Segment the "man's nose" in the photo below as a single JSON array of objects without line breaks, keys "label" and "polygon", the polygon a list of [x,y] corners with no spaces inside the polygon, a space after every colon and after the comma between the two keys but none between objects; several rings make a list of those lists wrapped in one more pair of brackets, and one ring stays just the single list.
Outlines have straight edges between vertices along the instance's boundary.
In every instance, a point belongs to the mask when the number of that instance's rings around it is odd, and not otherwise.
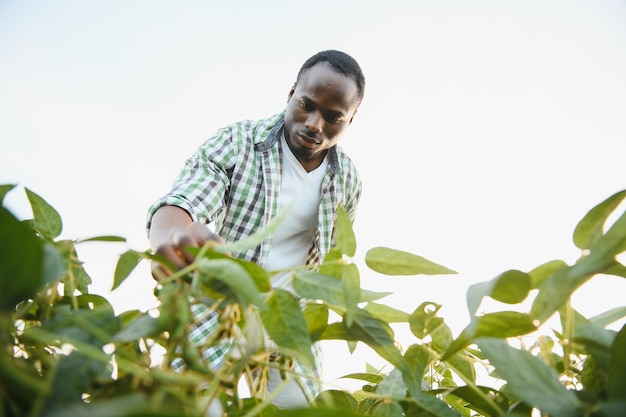
[{"label": "man's nose", "polygon": [[315,112],[314,112],[310,114],[309,115],[306,122],[306,127],[311,131],[317,133],[321,133],[322,131],[322,127],[323,119],[320,115]]}]

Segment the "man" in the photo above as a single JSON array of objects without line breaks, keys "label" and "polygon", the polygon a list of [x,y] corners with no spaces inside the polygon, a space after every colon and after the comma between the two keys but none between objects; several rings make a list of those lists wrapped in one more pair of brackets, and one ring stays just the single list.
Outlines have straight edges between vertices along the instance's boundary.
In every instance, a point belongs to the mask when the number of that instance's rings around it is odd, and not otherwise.
[{"label": "man", "polygon": [[[283,112],[260,121],[241,121],[225,127],[204,143],[186,163],[169,193],[152,205],[148,213],[149,242],[156,253],[165,257],[181,269],[194,260],[185,248],[191,246],[201,246],[208,240],[238,241],[262,229],[283,209],[290,206],[288,215],[274,235],[255,248],[231,255],[259,264],[269,271],[319,262],[331,248],[337,209],[341,205],[353,221],[361,192],[361,183],[356,167],[336,144],[351,122],[363,98],[365,81],[358,63],[351,56],[339,51],[329,50],[317,53],[303,64],[289,93],[286,108]],[[274,287],[290,288],[289,275],[279,274],[271,280]],[[293,392],[286,390],[285,401],[276,405],[290,406],[301,402]],[[154,272],[155,277],[168,272],[159,267]],[[214,233],[206,226],[211,223],[214,228]]]}]

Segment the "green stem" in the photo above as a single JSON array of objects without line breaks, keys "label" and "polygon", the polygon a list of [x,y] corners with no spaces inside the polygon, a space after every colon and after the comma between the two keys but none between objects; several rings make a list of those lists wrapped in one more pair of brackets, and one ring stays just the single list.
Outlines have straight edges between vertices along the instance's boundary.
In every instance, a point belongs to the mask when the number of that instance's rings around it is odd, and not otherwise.
[{"label": "green stem", "polygon": [[468,378],[461,372],[453,366],[448,362],[446,360],[446,366],[454,371],[463,381],[468,387],[485,401],[493,410],[497,410],[498,414],[492,417],[499,417],[503,415],[500,406],[498,406],[492,398],[491,398],[482,390],[475,384],[475,382]]},{"label": "green stem", "polygon": [[252,417],[257,415],[264,409],[272,403],[273,399],[277,397],[287,386],[291,381],[290,377],[284,379],[282,383],[275,389],[271,392],[269,396],[246,413],[243,417]]},{"label": "green stem", "polygon": [[[153,378],[162,382],[188,386],[196,386],[204,382],[204,377],[190,374],[182,374],[174,372],[169,372],[155,368],[147,369],[136,364],[135,362],[116,355],[115,361],[119,369],[136,377],[143,381]],[[89,358],[95,360],[105,363],[109,363],[113,358],[96,347],[67,337],[59,336],[41,329],[32,329],[29,334],[32,339],[41,343],[47,343],[51,340],[60,340],[61,343],[67,343],[73,345],[80,353]]]},{"label": "green stem", "polygon": [[571,302],[571,298],[567,300],[565,307],[564,330],[563,357],[563,361],[564,369],[563,374],[566,375],[569,373],[570,367],[570,358],[572,350],[573,337],[574,329],[574,311]]},{"label": "green stem", "polygon": [[3,376],[3,379],[6,384],[14,389],[18,389],[21,394],[26,397],[31,399],[35,396],[43,396],[47,394],[49,390],[49,387],[45,380],[27,373],[16,367],[6,355],[3,352],[0,356],[0,372]]}]

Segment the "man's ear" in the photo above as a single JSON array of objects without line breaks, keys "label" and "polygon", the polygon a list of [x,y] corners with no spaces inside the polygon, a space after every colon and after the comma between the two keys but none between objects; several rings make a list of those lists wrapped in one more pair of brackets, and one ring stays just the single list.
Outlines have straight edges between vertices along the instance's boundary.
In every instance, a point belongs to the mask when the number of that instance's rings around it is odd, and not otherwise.
[{"label": "man's ear", "polygon": [[353,120],[353,119],[357,112],[357,110],[355,110],[351,117],[349,121],[349,124],[351,124]]},{"label": "man's ear", "polygon": [[290,90],[288,94],[287,102],[289,102],[289,101],[295,92],[296,87],[296,83],[294,83]]}]

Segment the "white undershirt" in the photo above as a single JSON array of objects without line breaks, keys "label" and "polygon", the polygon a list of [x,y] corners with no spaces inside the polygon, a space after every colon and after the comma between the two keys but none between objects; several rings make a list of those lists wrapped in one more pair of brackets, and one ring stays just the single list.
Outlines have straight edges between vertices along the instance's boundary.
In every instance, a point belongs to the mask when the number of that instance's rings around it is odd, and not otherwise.
[{"label": "white undershirt", "polygon": [[[320,166],[311,172],[307,172],[293,154],[287,144],[283,132],[281,136],[282,156],[282,173],[281,188],[279,196],[279,213],[292,204],[289,213],[279,227],[274,236],[265,267],[268,270],[273,270],[293,267],[305,264],[313,241],[318,223],[318,215],[321,196],[321,184],[328,165],[325,157]],[[277,287],[291,289],[289,273],[278,274],[272,278],[272,286]]]}]

